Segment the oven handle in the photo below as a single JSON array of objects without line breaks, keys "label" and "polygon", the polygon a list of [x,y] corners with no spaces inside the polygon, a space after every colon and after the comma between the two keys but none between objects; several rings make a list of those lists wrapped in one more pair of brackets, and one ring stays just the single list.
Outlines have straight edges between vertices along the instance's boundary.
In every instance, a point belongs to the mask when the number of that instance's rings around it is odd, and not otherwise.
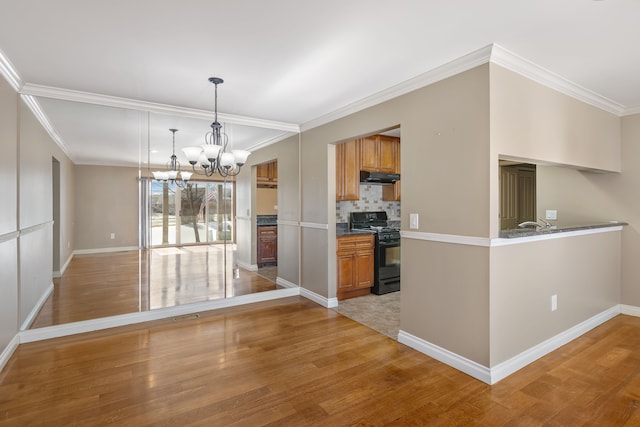
[{"label": "oven handle", "polygon": [[385,241],[379,242],[379,246],[390,247],[398,246],[400,245],[400,241],[398,240],[394,240],[392,241]]}]

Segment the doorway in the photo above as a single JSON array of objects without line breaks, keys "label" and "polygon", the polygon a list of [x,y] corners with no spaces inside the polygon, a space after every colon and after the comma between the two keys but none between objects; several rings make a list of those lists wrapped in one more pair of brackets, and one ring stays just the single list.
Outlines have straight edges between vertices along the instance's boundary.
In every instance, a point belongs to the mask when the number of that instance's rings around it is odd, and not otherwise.
[{"label": "doorway", "polygon": [[52,208],[53,230],[53,237],[52,241],[53,245],[52,252],[53,277],[56,278],[60,277],[61,271],[60,258],[61,260],[60,221],[60,163],[56,158],[52,157]]},{"label": "doorway", "polygon": [[271,160],[257,165],[256,166],[256,258],[256,262],[258,269],[258,274],[276,283],[278,274],[278,227],[277,223],[278,217],[278,160]]},{"label": "doorway", "polygon": [[536,165],[524,163],[517,164],[501,161],[500,166],[500,230],[517,228],[520,223],[527,221],[536,221]]},{"label": "doorway", "polygon": [[193,244],[206,244],[228,242],[234,242],[234,220],[235,216],[234,207],[234,194],[235,188],[233,182],[221,182],[191,181],[184,189],[174,183],[151,180],[150,203],[150,216],[151,238],[150,247],[167,246],[177,246]]}]

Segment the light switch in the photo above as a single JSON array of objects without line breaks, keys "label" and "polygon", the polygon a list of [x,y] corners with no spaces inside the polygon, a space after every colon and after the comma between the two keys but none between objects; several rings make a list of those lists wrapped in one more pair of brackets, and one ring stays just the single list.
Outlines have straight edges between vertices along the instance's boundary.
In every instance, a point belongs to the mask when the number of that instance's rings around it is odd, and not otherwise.
[{"label": "light switch", "polygon": [[419,214],[415,213],[411,213],[410,216],[410,229],[418,229],[419,227]]}]

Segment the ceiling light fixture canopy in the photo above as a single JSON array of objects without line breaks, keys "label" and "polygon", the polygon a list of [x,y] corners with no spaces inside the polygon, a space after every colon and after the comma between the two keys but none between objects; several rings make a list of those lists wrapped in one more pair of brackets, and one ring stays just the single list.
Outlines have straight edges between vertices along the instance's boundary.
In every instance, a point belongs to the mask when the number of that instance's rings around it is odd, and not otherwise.
[{"label": "ceiling light fixture canopy", "polygon": [[211,124],[211,130],[205,134],[205,144],[199,147],[184,147],[183,151],[192,167],[193,171],[198,174],[209,176],[213,175],[217,172],[223,177],[238,175],[242,167],[251,153],[245,150],[237,150],[227,151],[229,140],[228,135],[221,130],[222,126],[218,121],[217,100],[218,85],[223,83],[223,79],[216,77],[211,77],[208,81],[214,84],[215,88],[214,121]]},{"label": "ceiling light fixture canopy", "polygon": [[179,130],[173,128],[168,130],[172,132],[173,139],[172,154],[169,161],[167,163],[167,171],[157,171],[153,172],[154,178],[160,181],[174,183],[181,188],[185,188],[192,175],[192,172],[186,172],[180,171],[180,164],[175,153],[175,133]]}]

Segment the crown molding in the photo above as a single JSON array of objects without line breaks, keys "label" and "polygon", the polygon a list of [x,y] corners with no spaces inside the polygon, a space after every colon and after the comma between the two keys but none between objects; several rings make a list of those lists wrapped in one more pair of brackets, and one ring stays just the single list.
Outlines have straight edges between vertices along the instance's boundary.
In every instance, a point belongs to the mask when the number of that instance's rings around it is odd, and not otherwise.
[{"label": "crown molding", "polygon": [[305,131],[328,123],[402,95],[432,84],[471,69],[488,62],[490,58],[493,45],[489,45],[447,63],[415,77],[372,95],[352,103],[333,112],[302,124],[300,130]]},{"label": "crown molding", "polygon": [[635,105],[637,106],[627,107],[624,111],[623,116],[633,115],[636,114],[640,113],[640,105]]},{"label": "crown molding", "polygon": [[[22,86],[20,93],[33,96],[43,97],[78,102],[143,111],[147,112],[210,120],[212,116],[212,111],[189,108],[132,99],[52,87],[27,83]],[[221,113],[218,113],[218,119],[222,122],[292,132],[299,132],[299,126],[295,124]]]},{"label": "crown molding", "polygon": [[266,147],[270,145],[274,144],[290,137],[293,135],[291,132],[284,132],[279,134],[272,137],[267,138],[247,148],[248,151],[255,151]]},{"label": "crown molding", "polygon": [[328,123],[394,98],[437,82],[489,62],[499,65],[538,83],[593,106],[609,112],[618,116],[640,113],[640,106],[628,108],[620,104],[572,82],[567,79],[507,50],[501,46],[494,43],[435,68],[418,76],[367,97],[327,114],[302,124],[300,130],[305,131]]},{"label": "crown molding", "polygon": [[0,73],[17,93],[23,85],[22,80],[17,71],[6,55],[0,49]]},{"label": "crown molding", "polygon": [[42,109],[36,98],[30,95],[20,94],[22,99],[32,112],[41,125],[52,139],[70,160],[75,163],[74,158],[50,122],[48,118]]},{"label": "crown molding", "polygon": [[538,65],[522,57],[511,52],[497,44],[492,44],[490,61],[495,64],[503,67],[543,85],[576,99],[619,116],[623,115],[625,111],[625,106],[600,95]]}]

